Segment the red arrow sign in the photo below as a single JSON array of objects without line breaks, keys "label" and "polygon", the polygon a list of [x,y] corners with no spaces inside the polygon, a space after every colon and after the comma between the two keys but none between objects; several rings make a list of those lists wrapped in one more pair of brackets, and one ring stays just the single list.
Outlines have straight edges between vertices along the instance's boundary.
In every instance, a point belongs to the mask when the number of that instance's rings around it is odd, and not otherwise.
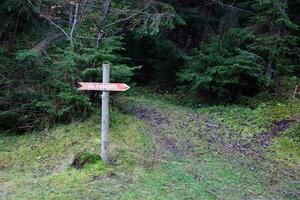
[{"label": "red arrow sign", "polygon": [[121,83],[103,83],[85,82],[79,82],[79,83],[81,87],[77,89],[80,90],[88,90],[105,91],[125,91],[129,89],[130,87],[128,85]]}]

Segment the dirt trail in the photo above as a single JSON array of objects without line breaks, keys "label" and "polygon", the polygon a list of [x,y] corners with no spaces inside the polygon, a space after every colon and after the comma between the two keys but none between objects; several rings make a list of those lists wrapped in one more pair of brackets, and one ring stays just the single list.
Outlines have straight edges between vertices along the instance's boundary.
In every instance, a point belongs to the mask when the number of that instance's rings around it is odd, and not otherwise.
[{"label": "dirt trail", "polygon": [[[216,123],[211,119],[191,112],[179,113],[175,111],[166,109],[158,108],[142,105],[136,105],[129,112],[138,118],[144,120],[151,128],[155,130],[156,134],[160,136],[160,142],[164,145],[166,150],[179,154],[191,152],[195,146],[191,139],[195,139],[195,137],[184,140],[180,148],[176,138],[171,136],[176,132],[180,132],[183,134],[190,131],[195,132],[191,135],[198,137],[196,138],[206,141],[209,147],[216,145],[223,150],[230,153],[239,152],[246,156],[252,156],[253,159],[265,160],[262,149],[267,149],[270,145],[272,139],[289,128],[297,120],[284,120],[277,123],[275,127],[268,132],[260,134],[248,139],[241,139],[240,135],[234,131],[223,125]],[[165,129],[170,129],[172,133],[171,133]],[[188,152],[184,152],[184,150],[188,150]]]},{"label": "dirt trail", "polygon": [[[244,166],[247,170],[255,172],[265,185],[271,193],[275,192],[274,196],[278,195],[276,191],[281,191],[282,195],[290,195],[292,198],[300,196],[296,190],[289,188],[286,183],[293,179],[291,182],[295,181],[293,177],[294,172],[285,170],[280,168],[277,162],[270,160],[265,156],[273,138],[277,136],[296,122],[295,120],[279,122],[270,132],[261,134],[250,138],[246,138],[222,124],[216,122],[208,115],[196,113],[192,110],[174,105],[160,105],[145,103],[140,100],[135,102],[135,98],[120,104],[120,110],[133,115],[147,123],[152,131],[153,146],[144,164],[147,169],[151,169],[161,161],[168,163],[176,162],[177,158],[183,162],[193,160],[193,166],[188,166],[185,173],[190,174],[198,180],[200,175],[203,179],[203,174],[194,169],[197,165],[206,168],[206,164],[203,164],[203,157],[211,157],[213,164],[216,160],[222,165],[227,166],[233,166],[239,170],[235,173],[239,174]],[[208,170],[208,176],[215,176],[215,172]],[[247,180],[241,183],[247,188]],[[252,198],[256,198],[253,194],[249,194]]]}]

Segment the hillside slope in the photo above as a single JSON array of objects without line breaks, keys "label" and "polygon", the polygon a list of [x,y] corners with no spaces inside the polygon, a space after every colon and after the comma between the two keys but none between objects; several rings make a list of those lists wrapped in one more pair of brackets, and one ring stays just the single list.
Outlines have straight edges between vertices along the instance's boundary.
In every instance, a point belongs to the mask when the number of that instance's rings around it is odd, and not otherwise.
[{"label": "hillside slope", "polygon": [[[227,108],[226,114],[223,113],[224,109],[213,107],[194,109],[180,106],[173,102],[172,98],[157,96],[147,92],[143,94],[133,91],[120,97],[117,102],[119,111],[112,110],[110,139],[111,165],[107,165],[99,161],[87,165],[82,169],[76,169],[70,166],[74,158],[79,152],[99,153],[100,147],[100,120],[98,115],[93,117],[86,121],[72,124],[59,126],[53,129],[26,135],[16,136],[0,135],[0,198],[5,199],[298,199],[299,191],[297,187],[299,159],[299,148],[297,144],[290,147],[287,161],[285,151],[277,151],[276,146],[281,142],[274,142],[278,136],[290,131],[298,131],[297,115],[290,111],[290,121],[283,125],[274,123],[271,127],[267,124],[259,125],[252,121],[236,127],[242,115],[241,108]],[[260,131],[264,131],[268,137],[262,137]],[[235,113],[235,117],[230,117],[230,111]],[[270,134],[277,129],[276,135]],[[248,111],[255,115],[256,111]],[[286,119],[286,114],[281,116]]]}]

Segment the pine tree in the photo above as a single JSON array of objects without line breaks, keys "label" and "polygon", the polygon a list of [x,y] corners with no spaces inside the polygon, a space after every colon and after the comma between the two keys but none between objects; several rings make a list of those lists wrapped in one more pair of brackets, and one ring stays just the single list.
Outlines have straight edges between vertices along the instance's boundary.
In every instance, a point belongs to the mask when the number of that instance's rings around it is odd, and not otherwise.
[{"label": "pine tree", "polygon": [[253,10],[258,14],[250,18],[251,25],[248,29],[249,31],[246,37],[249,41],[246,47],[250,51],[256,54],[261,56],[264,60],[265,72],[269,79],[273,80],[278,76],[286,74],[292,70],[294,66],[291,58],[297,53],[293,47],[295,47],[297,43],[297,37],[290,34],[291,31],[298,30],[299,27],[291,21],[288,15],[288,7],[287,0],[260,0],[255,2],[252,6]]},{"label": "pine tree", "polygon": [[287,2],[283,0],[261,0],[250,3],[250,1],[243,5],[249,7],[256,13],[247,18],[244,27],[231,27],[222,34],[216,36],[207,44],[202,44],[192,55],[187,57],[185,68],[178,73],[180,81],[191,89],[192,94],[197,95],[205,93],[215,97],[216,93],[221,99],[231,99],[241,95],[252,95],[264,89],[272,87],[279,77],[286,75],[293,71],[295,64],[294,59],[297,54],[297,37],[291,35],[291,30],[297,30],[298,26],[291,22],[287,13]]}]

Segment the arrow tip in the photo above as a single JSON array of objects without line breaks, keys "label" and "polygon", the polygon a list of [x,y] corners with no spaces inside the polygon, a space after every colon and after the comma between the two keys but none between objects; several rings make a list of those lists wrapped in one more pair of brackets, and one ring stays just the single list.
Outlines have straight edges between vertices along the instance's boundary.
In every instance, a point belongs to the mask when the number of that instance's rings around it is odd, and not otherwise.
[{"label": "arrow tip", "polygon": [[81,90],[83,90],[82,86],[83,88],[83,86],[82,82],[78,82],[79,86],[80,87],[76,89]]}]

